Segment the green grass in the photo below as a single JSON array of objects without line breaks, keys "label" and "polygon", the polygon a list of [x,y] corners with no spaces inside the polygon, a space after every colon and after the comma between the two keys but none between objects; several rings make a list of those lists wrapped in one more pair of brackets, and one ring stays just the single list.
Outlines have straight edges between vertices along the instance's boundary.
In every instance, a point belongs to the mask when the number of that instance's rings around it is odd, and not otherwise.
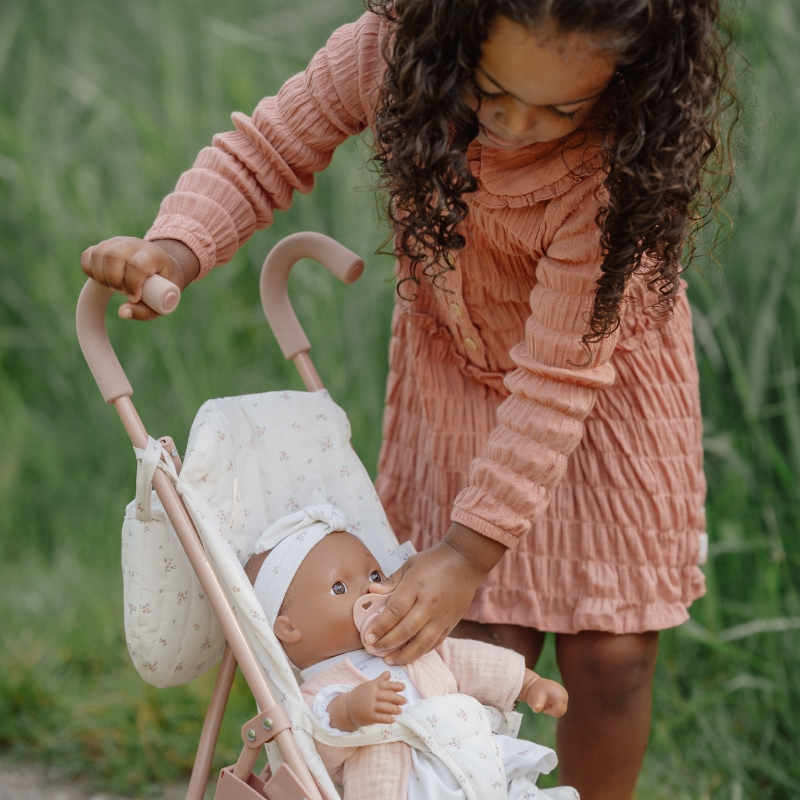
[{"label": "green grass", "polygon": [[[123,507],[133,494],[133,454],[113,411],[104,405],[81,357],[74,334],[74,305],[84,278],[77,265],[81,249],[113,234],[142,235],[157,211],[159,201],[215,131],[230,129],[229,112],[248,109],[303,65],[336,25],[359,14],[359,0],[237,0],[224,4],[201,0],[5,0],[0,7],[0,615],[0,747],[13,756],[44,759],[71,774],[88,774],[98,787],[149,792],[157,783],[186,776],[213,674],[174,690],[154,690],[141,681],[129,663],[122,632],[119,532]],[[800,150],[795,142],[800,113],[800,20],[795,0],[764,0],[741,9],[741,46],[751,66],[741,90],[746,107],[735,190],[728,203],[735,227],[710,260],[689,273],[703,394],[711,548],[707,596],[693,606],[691,623],[663,634],[656,681],[653,738],[640,785],[640,798],[792,798],[800,796],[800,721],[800,599],[800,481],[800,276],[795,268],[800,256]],[[263,321],[257,297],[257,270],[271,245],[290,232],[307,228],[329,233],[367,258],[366,276],[346,290],[315,265],[300,264],[291,287],[322,378],[352,419],[355,446],[371,470],[377,457],[392,294],[390,259],[372,255],[385,235],[377,221],[366,142],[347,142],[311,193],[250,242],[231,263],[191,289],[174,316],[144,327],[113,320],[110,333],[135,390],[134,401],[152,435],[172,434],[182,449],[195,410],[206,398],[299,385]],[[238,727],[253,709],[245,687],[237,681],[217,764],[234,761]],[[550,721],[527,719],[526,730],[551,741]],[[548,649],[544,670],[555,669]]]}]

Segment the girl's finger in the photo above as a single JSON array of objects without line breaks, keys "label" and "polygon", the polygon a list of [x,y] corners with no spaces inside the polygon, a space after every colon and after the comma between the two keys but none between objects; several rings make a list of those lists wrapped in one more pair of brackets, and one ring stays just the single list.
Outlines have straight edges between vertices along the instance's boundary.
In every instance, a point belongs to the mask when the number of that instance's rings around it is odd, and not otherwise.
[{"label": "girl's finger", "polygon": [[384,609],[369,630],[365,638],[368,649],[383,650],[391,650],[404,644],[412,633],[404,637],[396,635],[388,638],[384,641],[384,637],[400,623],[414,606],[416,597],[413,591],[406,590],[400,585],[394,593]]},{"label": "girl's finger", "polygon": [[161,316],[143,302],[135,303],[126,302],[121,305],[118,311],[119,317],[125,319],[132,319],[138,321],[148,321]]},{"label": "girl's finger", "polygon": [[87,248],[83,252],[80,261],[82,270],[87,276],[97,280],[97,276],[93,273],[92,262],[93,256],[98,259],[97,263],[100,263],[102,259],[98,257],[104,252],[106,248],[120,241],[124,237],[115,237]]},{"label": "girl's finger", "polygon": [[442,638],[443,627],[440,621],[431,621],[424,625],[421,629],[407,645],[403,647],[386,662],[394,664],[403,665],[414,661],[434,648]]},{"label": "girl's finger", "polygon": [[[95,269],[95,273],[102,272],[106,285],[124,293],[129,294],[128,284],[129,260],[136,251],[137,244],[136,240],[126,239],[122,239],[105,243],[103,247],[97,248],[98,252],[93,255],[93,260],[101,261],[99,267]],[[132,298],[132,302],[137,302],[139,298]]]},{"label": "girl's finger", "polygon": [[[418,601],[408,608],[404,615],[395,622],[386,635],[366,647],[368,651],[374,650],[384,657],[385,663],[390,666],[401,662],[397,661],[398,654],[409,642],[424,627],[428,620],[425,608]],[[384,611],[377,620],[380,621],[386,612]],[[371,628],[370,633],[374,633]]]},{"label": "girl's finger", "polygon": [[170,256],[160,247],[151,243],[145,243],[128,257],[128,266],[125,277],[127,292],[130,301],[136,303],[141,299],[143,284],[152,274],[165,274],[169,278],[169,271],[172,261]]},{"label": "girl's finger", "polygon": [[388,586],[392,592],[399,586],[405,573],[407,570],[411,559],[409,559],[397,570],[393,573],[385,578],[380,584],[376,584],[376,586]]}]

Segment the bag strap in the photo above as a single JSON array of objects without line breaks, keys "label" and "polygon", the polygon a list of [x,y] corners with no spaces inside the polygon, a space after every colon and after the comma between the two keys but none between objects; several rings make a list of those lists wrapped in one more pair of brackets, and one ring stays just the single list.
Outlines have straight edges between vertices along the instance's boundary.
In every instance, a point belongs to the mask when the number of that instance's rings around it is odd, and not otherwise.
[{"label": "bag strap", "polygon": [[149,436],[148,443],[144,450],[133,447],[137,460],[136,493],[136,509],[135,516],[137,520],[147,521],[151,519],[152,478],[162,459],[166,453],[162,447],[161,443]]}]

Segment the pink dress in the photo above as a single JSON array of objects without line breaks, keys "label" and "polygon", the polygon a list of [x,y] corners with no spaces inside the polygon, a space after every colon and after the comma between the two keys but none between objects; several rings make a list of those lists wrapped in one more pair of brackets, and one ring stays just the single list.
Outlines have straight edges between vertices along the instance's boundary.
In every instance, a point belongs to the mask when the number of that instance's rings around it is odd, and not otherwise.
[{"label": "pink dress", "polygon": [[[632,280],[621,330],[595,347],[588,362],[581,345],[602,260],[595,220],[603,198],[600,143],[581,131],[569,139],[505,152],[472,144],[467,154],[481,189],[468,197],[467,242],[441,290],[422,285],[414,302],[398,301],[394,314],[383,443],[377,487],[398,537],[424,549],[442,538],[453,519],[511,548],[479,590],[466,618],[568,633],[589,629],[621,633],[668,628],[687,619],[687,606],[705,590],[697,564],[705,525],[699,397],[688,301],[683,293],[671,320],[655,324],[642,310],[652,303],[639,279]],[[289,80],[276,97],[263,99],[251,118],[234,113],[236,131],[216,136],[166,199],[147,239],[180,239],[198,255],[202,274],[227,261],[255,230],[270,225],[274,210],[288,208],[293,191],[309,192],[339,143],[371,125],[382,72],[380,44],[388,28],[381,18],[369,13],[336,31],[305,72]]]}]

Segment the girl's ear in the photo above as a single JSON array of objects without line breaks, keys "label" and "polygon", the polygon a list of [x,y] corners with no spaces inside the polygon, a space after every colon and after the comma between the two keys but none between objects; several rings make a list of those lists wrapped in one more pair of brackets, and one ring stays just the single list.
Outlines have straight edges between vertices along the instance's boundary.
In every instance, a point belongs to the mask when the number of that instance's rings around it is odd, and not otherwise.
[{"label": "girl's ear", "polygon": [[295,644],[301,640],[302,634],[300,630],[293,627],[288,616],[282,615],[277,617],[273,629],[276,636],[280,641],[289,644]]}]

